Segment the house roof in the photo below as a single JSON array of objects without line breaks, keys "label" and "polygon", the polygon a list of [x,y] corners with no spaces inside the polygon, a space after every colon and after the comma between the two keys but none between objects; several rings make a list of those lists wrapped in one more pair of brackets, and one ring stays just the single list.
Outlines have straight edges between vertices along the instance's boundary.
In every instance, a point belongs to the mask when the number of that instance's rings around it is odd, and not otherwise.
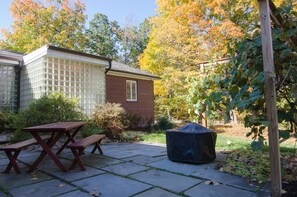
[{"label": "house roof", "polygon": [[114,71],[112,72],[127,74],[130,76],[136,75],[144,77],[147,77],[151,79],[159,79],[161,78],[149,72],[136,68],[127,65],[116,61],[112,61],[112,59],[105,57],[97,55],[89,54],[72,50],[67,49],[53,46],[49,45],[46,45],[32,52],[27,55],[23,53],[9,51],[7,50],[0,50],[0,59],[4,59],[16,61],[21,61],[25,60],[25,64],[47,53],[49,51],[48,50],[60,52],[68,54],[76,55],[81,56],[88,58],[93,58],[99,60],[104,60],[109,62],[113,62],[111,64],[111,69],[107,68],[107,70]]},{"label": "house roof", "polygon": [[36,60],[45,56],[59,58],[89,63],[99,65],[105,67],[103,66],[108,66],[112,60],[112,59],[105,57],[85,53],[67,49],[53,46],[49,45],[46,45],[28,54],[23,57],[24,61],[25,66],[26,65]]},{"label": "house roof", "polygon": [[0,52],[0,58],[11,60],[22,61],[23,59],[24,53],[14,52],[6,50],[1,49]]},{"label": "house roof", "polygon": [[94,58],[108,61],[112,61],[112,59],[102,56],[90,54],[82,52],[72,50],[63,48],[50,45],[46,45],[46,47],[49,47],[47,48],[51,50],[58,51],[68,53],[82,56]]},{"label": "house roof", "polygon": [[130,74],[139,75],[152,78],[155,79],[160,79],[160,77],[149,72],[136,68],[132,67],[122,63],[116,61],[112,61],[111,69],[110,69],[111,71],[125,73]]}]

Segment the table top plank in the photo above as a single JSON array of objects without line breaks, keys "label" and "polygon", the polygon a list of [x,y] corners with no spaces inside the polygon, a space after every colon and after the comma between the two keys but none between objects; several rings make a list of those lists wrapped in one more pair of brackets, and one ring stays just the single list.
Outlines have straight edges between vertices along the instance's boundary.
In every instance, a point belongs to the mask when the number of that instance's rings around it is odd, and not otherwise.
[{"label": "table top plank", "polygon": [[23,131],[34,132],[47,132],[62,131],[67,131],[84,125],[88,123],[84,122],[81,122],[82,121],[78,122],[59,122],[42,125],[35,126],[31,127],[24,128],[22,129]]}]

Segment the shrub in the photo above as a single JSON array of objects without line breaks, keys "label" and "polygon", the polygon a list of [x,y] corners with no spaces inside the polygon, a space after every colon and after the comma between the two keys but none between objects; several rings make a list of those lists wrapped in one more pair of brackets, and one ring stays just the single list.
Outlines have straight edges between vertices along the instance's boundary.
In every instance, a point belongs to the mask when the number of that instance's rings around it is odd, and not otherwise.
[{"label": "shrub", "polygon": [[4,129],[10,129],[12,126],[13,120],[15,115],[13,114],[15,113],[9,112],[0,112],[0,132]]},{"label": "shrub", "polygon": [[171,129],[175,127],[175,125],[171,122],[170,121],[168,117],[161,117],[157,119],[157,122],[154,127],[156,131],[157,130],[161,130],[164,131],[168,129]]},{"label": "shrub", "polygon": [[63,94],[59,93],[51,93],[53,94],[46,95],[36,100],[29,105],[28,109],[22,110],[16,116],[13,121],[13,127],[16,131],[13,137],[17,141],[24,140],[26,137],[26,135],[22,136],[22,132],[19,130],[25,127],[34,126],[44,124],[61,121],[70,121],[81,120],[83,117],[81,110],[78,105],[78,100],[74,99],[66,98]]},{"label": "shrub", "polygon": [[81,131],[80,132],[81,136],[84,138],[90,136],[94,134],[99,134],[103,132],[102,129],[94,125],[90,124],[89,124],[86,126],[82,127]]},{"label": "shrub", "polygon": [[32,137],[29,133],[21,131],[22,130],[16,130],[12,136],[11,135],[10,142],[13,143],[14,143],[26,140]]},{"label": "shrub", "polygon": [[126,127],[126,130],[134,130],[134,131],[138,130],[147,131],[151,130],[151,126],[153,122],[153,118],[145,117],[144,117],[139,114],[125,114],[123,118],[123,121]]},{"label": "shrub", "polygon": [[136,114],[125,114],[123,117],[123,122],[124,124],[127,128],[127,130],[138,130],[140,127],[140,125],[143,119],[140,115]]},{"label": "shrub", "polygon": [[101,128],[107,132],[105,133],[109,136],[107,137],[116,138],[120,138],[119,134],[123,131],[124,127],[125,127],[123,123],[123,117],[125,113],[125,111],[123,107],[122,108],[120,104],[112,103],[108,103],[104,104],[100,104],[96,105],[94,112],[92,116],[92,123],[96,126]]},{"label": "shrub", "polygon": [[76,99],[66,98],[63,94],[59,93],[51,93],[53,94],[46,95],[36,100],[29,105],[28,109],[20,111],[14,125],[18,128],[33,126],[50,123],[60,121],[68,121],[81,120],[83,117],[81,110],[78,105],[78,100]]}]

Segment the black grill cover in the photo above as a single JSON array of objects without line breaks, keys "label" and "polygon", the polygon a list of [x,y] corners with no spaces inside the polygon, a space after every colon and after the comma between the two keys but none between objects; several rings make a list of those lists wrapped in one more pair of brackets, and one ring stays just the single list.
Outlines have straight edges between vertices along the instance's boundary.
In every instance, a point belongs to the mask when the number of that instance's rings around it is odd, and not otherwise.
[{"label": "black grill cover", "polygon": [[198,164],[211,162],[216,159],[215,147],[217,135],[215,132],[195,123],[189,123],[176,130],[167,130],[166,135],[167,153],[169,160],[178,162],[193,163]]}]

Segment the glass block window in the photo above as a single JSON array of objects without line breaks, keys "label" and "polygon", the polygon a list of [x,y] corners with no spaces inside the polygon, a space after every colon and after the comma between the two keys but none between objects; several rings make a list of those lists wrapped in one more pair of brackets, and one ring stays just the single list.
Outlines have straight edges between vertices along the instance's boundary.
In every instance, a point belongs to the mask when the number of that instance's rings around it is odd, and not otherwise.
[{"label": "glass block window", "polygon": [[52,92],[59,92],[63,93],[70,98],[78,98],[80,107],[82,108],[85,114],[90,115],[93,111],[96,104],[105,103],[105,67],[100,65],[91,64],[79,61],[75,61],[61,58],[51,57],[44,57],[30,63],[22,70],[21,93],[21,106],[24,107],[28,106],[32,99],[37,99]]},{"label": "glass block window", "polygon": [[137,101],[137,82],[133,80],[127,80],[126,83],[126,97],[127,101]]},{"label": "glass block window", "polygon": [[95,105],[101,103],[105,103],[105,66],[96,65],[77,61],[68,60],[59,58],[47,57],[47,64],[45,70],[45,83],[46,81],[45,90],[47,93],[55,91],[62,92],[67,96],[71,98],[79,98],[80,105],[86,114],[90,115],[95,107]]},{"label": "glass block window", "polygon": [[18,67],[17,66],[13,66],[1,65],[0,63],[0,111],[13,111],[17,110],[18,104],[17,106],[18,102],[17,98],[18,92],[17,75],[16,75]]},{"label": "glass block window", "polygon": [[44,64],[46,60],[45,58],[40,58],[22,67],[21,73],[20,102],[20,108],[26,108],[34,99],[38,99],[39,98],[45,94],[44,87],[45,87],[44,70]]}]

